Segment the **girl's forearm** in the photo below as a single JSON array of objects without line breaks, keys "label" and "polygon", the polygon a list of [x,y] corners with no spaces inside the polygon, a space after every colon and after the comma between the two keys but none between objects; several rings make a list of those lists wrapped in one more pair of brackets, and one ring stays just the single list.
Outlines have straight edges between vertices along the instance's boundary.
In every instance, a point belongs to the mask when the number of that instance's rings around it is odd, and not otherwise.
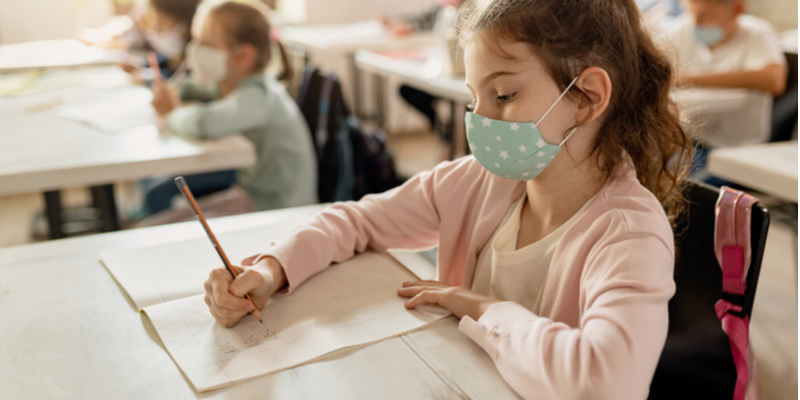
[{"label": "girl's forearm", "polygon": [[721,73],[703,74],[689,74],[680,76],[678,80],[678,85],[685,85],[730,88],[741,88],[758,90],[772,94],[776,96],[782,94],[785,89],[786,83],[786,73],[784,68],[777,64],[772,64],[759,70],[751,71],[737,71]]}]

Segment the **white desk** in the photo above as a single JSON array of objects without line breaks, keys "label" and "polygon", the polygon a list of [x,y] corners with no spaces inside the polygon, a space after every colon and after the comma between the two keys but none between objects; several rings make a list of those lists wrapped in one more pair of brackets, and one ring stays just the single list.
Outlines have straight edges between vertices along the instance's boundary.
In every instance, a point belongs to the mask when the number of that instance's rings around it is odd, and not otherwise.
[{"label": "white desk", "polygon": [[[197,221],[177,224],[54,241],[0,250],[0,382],[4,398],[23,399],[47,398],[88,399],[128,398],[135,399],[192,399],[199,398],[170,357],[145,314],[139,313],[99,260],[98,252],[106,250],[139,247],[205,236]],[[450,317],[422,330],[365,347],[329,355],[320,361],[204,394],[202,398],[349,399],[518,399],[500,377],[487,354],[457,329],[457,319]],[[221,218],[209,221],[213,231],[220,233],[282,221],[302,219],[319,210],[321,205]]]},{"label": "white desk", "polygon": [[356,65],[362,70],[388,78],[394,78],[406,84],[427,92],[438,97],[464,104],[471,103],[473,99],[465,83],[465,77],[456,77],[445,74],[439,59],[437,50],[431,46],[398,51],[379,52],[363,50],[355,52]]},{"label": "white desk", "polygon": [[[305,49],[325,52],[331,54],[343,55],[347,58],[352,88],[353,111],[360,118],[367,118],[362,112],[362,77],[354,57],[354,52],[359,49],[378,50],[404,48],[430,45],[434,43],[435,38],[432,33],[417,33],[405,36],[395,36],[378,21],[363,21],[356,23],[347,24],[325,25],[285,26],[280,28],[280,39],[286,44]],[[375,116],[380,122],[383,118],[383,114]]]},{"label": "white desk", "polygon": [[[47,108],[42,111],[26,114],[24,110],[0,116],[0,195],[31,192],[46,192],[48,207],[58,209],[57,191],[64,188],[87,186],[98,187],[97,197],[104,197],[112,219],[116,220],[111,184],[118,181],[143,179],[158,174],[170,175],[199,173],[245,167],[253,164],[256,158],[252,144],[242,136],[198,142],[189,142],[177,137],[160,133],[153,120],[146,120],[139,126],[113,133],[101,132],[89,126],[57,116],[55,108]],[[60,89],[51,106],[71,99],[101,101],[114,98],[113,94],[123,90],[129,90],[130,86],[120,86],[104,89],[95,89],[81,85]],[[0,106],[26,102],[24,98],[0,98]],[[48,92],[30,96],[46,98],[54,93]],[[56,221],[51,221],[51,229],[55,230]],[[112,225],[106,230],[114,230]]]},{"label": "white desk", "polygon": [[708,171],[711,175],[776,196],[786,201],[798,203],[798,141],[790,141],[712,150],[709,154],[708,161]]},{"label": "white desk", "polygon": [[77,40],[68,39],[66,40],[47,40],[30,42],[12,45],[0,46],[0,72],[7,72],[34,69],[45,69],[116,64],[128,61],[131,57],[125,51],[86,45]]}]

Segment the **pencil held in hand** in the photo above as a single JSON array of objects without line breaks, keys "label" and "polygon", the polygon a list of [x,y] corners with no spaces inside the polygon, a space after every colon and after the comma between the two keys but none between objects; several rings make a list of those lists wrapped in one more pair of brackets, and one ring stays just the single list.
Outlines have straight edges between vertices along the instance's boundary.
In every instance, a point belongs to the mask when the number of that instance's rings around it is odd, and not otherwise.
[{"label": "pencil held in hand", "polygon": [[[192,194],[185,180],[182,176],[178,176],[174,181],[182,195],[188,200],[197,218],[201,223],[206,233],[224,264],[226,269],[235,280],[237,274],[207,223]],[[263,323],[259,310],[249,294],[245,294],[245,297],[252,303],[253,307],[252,313],[259,321]]]}]

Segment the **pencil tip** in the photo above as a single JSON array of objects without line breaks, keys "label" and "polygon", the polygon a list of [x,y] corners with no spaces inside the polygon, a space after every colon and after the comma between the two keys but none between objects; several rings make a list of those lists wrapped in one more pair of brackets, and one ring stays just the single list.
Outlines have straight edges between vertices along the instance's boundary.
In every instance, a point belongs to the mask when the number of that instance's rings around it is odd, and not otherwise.
[{"label": "pencil tip", "polygon": [[263,321],[259,319],[259,322],[262,323],[263,323]]}]

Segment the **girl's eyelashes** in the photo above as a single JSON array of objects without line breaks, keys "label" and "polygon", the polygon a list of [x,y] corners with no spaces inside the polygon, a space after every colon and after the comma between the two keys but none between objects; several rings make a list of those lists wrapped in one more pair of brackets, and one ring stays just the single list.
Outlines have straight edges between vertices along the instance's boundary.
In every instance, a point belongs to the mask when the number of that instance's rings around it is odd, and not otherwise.
[{"label": "girl's eyelashes", "polygon": [[497,96],[497,100],[498,100],[503,103],[507,103],[511,101],[515,98],[516,94],[516,92],[512,93],[507,95]]}]

